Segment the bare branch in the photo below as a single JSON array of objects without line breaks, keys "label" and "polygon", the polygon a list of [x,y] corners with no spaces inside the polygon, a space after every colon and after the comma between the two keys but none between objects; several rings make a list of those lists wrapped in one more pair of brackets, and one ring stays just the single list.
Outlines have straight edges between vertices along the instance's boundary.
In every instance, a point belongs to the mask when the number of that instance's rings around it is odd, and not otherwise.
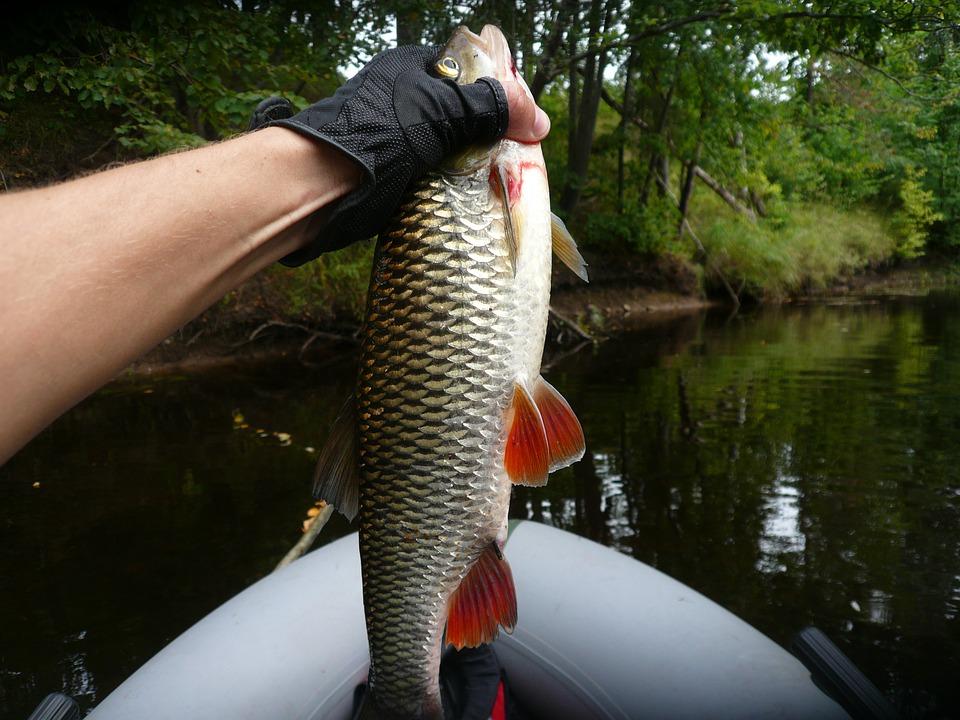
[{"label": "bare branch", "polygon": [[867,61],[851,53],[838,49],[833,49],[828,51],[830,54],[853,61],[893,82],[902,91],[909,96],[927,102],[938,102],[943,99],[922,95],[914,92],[907,88],[903,81],[882,68]]},{"label": "bare branch", "polygon": [[716,180],[698,165],[693,165],[692,172],[729,205],[733,209],[754,222],[757,220],[755,212],[751,209],[741,204],[731,192],[725,188]]},{"label": "bare branch", "polygon": [[644,39],[661,35],[684,26],[721,18],[726,16],[734,17],[730,11],[730,5],[725,7],[715,10],[675,19],[619,39],[602,43],[595,47],[567,58],[563,64],[558,63],[558,68],[553,70],[549,75],[549,79],[553,79],[563,72],[562,65],[577,62],[588,57],[606,52],[610,50],[629,46]]},{"label": "bare branch", "polygon": [[[548,82],[563,73],[564,65],[577,62],[592,55],[611,50],[630,46],[642,40],[664,34],[689,25],[721,19],[745,24],[753,22],[773,22],[781,20],[850,20],[859,21],[868,20],[889,28],[897,27],[909,19],[911,28],[932,25],[948,29],[958,29],[960,25],[953,23],[944,23],[941,18],[926,16],[912,18],[887,18],[874,14],[861,14],[803,11],[790,11],[781,13],[761,15],[737,14],[734,5],[725,4],[715,9],[668,21],[633,34],[603,43],[595,47],[567,58],[564,62],[558,62],[548,77]],[[851,55],[851,59],[869,64]]]}]

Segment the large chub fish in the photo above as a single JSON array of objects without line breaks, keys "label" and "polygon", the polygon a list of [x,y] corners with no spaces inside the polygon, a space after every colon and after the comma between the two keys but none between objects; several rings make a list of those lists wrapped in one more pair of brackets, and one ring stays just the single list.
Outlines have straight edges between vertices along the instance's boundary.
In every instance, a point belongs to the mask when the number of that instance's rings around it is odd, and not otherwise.
[{"label": "large chub fish", "polygon": [[[583,430],[566,401],[539,374],[549,308],[551,250],[585,280],[584,263],[561,221],[551,216],[547,179],[540,145],[503,140],[491,147],[474,149],[412,187],[390,228],[379,239],[370,286],[356,395],[342,411],[318,463],[316,492],[351,518],[359,512],[364,601],[371,659],[367,716],[386,718],[442,718],[438,671],[445,628],[446,642],[458,648],[490,642],[501,627],[511,631],[518,615],[511,569],[502,554],[512,484],[544,485],[549,472],[578,460],[584,452]],[[439,56],[435,72],[458,83],[470,83],[483,76],[519,80],[506,40],[497,28],[487,25],[479,35],[460,27]]]}]

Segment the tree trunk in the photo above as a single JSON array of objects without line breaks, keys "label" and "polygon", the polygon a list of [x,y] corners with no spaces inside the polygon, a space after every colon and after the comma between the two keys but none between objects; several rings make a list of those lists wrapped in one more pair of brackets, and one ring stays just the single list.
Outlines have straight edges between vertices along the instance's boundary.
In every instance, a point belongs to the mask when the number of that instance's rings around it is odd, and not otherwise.
[{"label": "tree trunk", "polygon": [[[680,62],[683,51],[682,43],[678,48],[675,60],[675,69],[671,83],[662,101],[655,129],[657,135],[664,136],[669,110],[680,73]],[[655,182],[657,173],[662,171],[663,160],[658,153],[654,152],[649,159],[647,173],[641,191],[641,203],[646,204],[650,188]],[[667,173],[663,175],[664,182],[669,182],[669,173],[667,168]]]},{"label": "tree trunk", "polygon": [[[537,63],[537,67],[530,84],[530,89],[534,100],[538,100],[546,85],[552,77],[554,63],[563,41],[565,32],[569,27],[569,34],[576,35],[575,30],[578,18],[578,10],[579,4],[577,0],[565,0],[560,6],[554,19],[551,31],[544,42],[542,52]],[[568,52],[570,57],[577,55],[575,42]],[[575,67],[575,63],[571,63],[571,67]]]},{"label": "tree trunk", "polygon": [[698,142],[694,152],[694,157],[685,164],[680,197],[679,196],[678,208],[680,215],[680,220],[678,226],[678,235],[682,236],[689,209],[689,202],[693,192],[695,173],[693,169],[697,167],[700,157],[702,144]]},{"label": "tree trunk", "polygon": [[586,55],[584,71],[584,79],[574,143],[568,148],[568,174],[561,198],[561,208],[568,213],[572,211],[578,202],[587,173],[602,85],[607,56],[606,51],[598,51],[601,33],[610,25],[615,4],[614,0],[608,0],[605,7],[601,0],[593,0],[590,13],[590,35],[588,48],[597,51]]},{"label": "tree trunk", "polygon": [[750,201],[757,215],[761,217],[767,217],[767,211],[762,197],[752,189],[750,191]]},{"label": "tree trunk", "polygon": [[724,187],[704,170],[698,166],[694,166],[694,173],[732,208],[752,221],[756,223],[756,215],[753,210],[742,205],[731,192]]},{"label": "tree trunk", "polygon": [[421,44],[424,26],[421,10],[414,3],[401,3],[396,12],[396,19],[397,41],[398,46],[417,44]]},{"label": "tree trunk", "polygon": [[521,57],[520,70],[528,84],[533,78],[535,59],[533,48],[535,36],[534,28],[538,26],[536,13],[537,7],[535,3],[524,3],[523,8],[522,21],[523,31],[517,38],[517,50]]},{"label": "tree trunk", "polygon": [[624,211],[625,163],[625,150],[629,119],[633,113],[633,99],[632,95],[633,83],[633,66],[636,55],[635,45],[631,50],[626,63],[625,73],[626,71],[623,105],[619,130],[617,198],[618,213],[622,215]]},{"label": "tree trunk", "polygon": [[[658,161],[659,166],[658,170],[660,175],[668,185],[670,181],[670,162],[669,155],[665,152],[659,156]],[[665,194],[666,187],[659,187],[658,192],[662,198]]]},{"label": "tree trunk", "polygon": [[[567,142],[568,154],[575,144],[577,135],[577,109],[579,105],[578,88],[580,80],[575,61],[571,60],[569,71],[568,104],[568,133]],[[568,41],[568,50],[571,57],[576,54],[579,33],[576,27],[571,26]]]}]

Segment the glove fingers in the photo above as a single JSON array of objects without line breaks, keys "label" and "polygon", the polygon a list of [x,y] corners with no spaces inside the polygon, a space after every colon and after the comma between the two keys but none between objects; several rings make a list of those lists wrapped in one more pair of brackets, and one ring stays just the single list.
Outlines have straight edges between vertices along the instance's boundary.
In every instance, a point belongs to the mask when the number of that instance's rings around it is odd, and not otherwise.
[{"label": "glove fingers", "polygon": [[290,102],[284,98],[276,96],[272,96],[260,102],[255,109],[248,126],[248,130],[256,130],[264,126],[273,121],[290,118],[294,115],[294,108]]}]

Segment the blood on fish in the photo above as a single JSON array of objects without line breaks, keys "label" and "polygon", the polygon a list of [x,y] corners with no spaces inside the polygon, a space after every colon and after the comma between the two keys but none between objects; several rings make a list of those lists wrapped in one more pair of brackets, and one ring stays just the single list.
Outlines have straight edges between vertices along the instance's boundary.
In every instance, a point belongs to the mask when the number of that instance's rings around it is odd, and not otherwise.
[{"label": "blood on fish", "polygon": [[[523,174],[524,170],[532,169],[540,172],[544,171],[543,165],[535,162],[525,161],[506,168],[507,182],[507,194],[509,203],[512,205],[519,202],[521,197],[523,184]],[[496,188],[498,184],[497,169],[494,167],[490,170],[489,181],[492,187]]]},{"label": "blood on fish", "polygon": [[511,205],[519,202],[522,189],[522,174],[523,168],[521,164],[516,175],[512,172],[508,173],[508,195]]}]

